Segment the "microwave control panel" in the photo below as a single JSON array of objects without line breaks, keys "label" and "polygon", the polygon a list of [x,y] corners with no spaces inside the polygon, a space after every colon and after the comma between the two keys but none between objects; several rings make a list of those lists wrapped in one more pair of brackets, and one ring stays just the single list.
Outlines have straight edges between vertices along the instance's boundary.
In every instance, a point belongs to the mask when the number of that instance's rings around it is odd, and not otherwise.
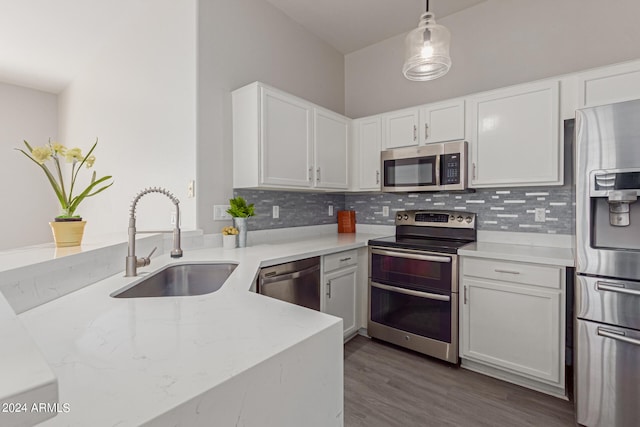
[{"label": "microwave control panel", "polygon": [[452,184],[460,184],[460,153],[455,153],[453,154],[446,154],[442,156],[443,160],[442,171],[442,180],[441,184],[445,185]]}]

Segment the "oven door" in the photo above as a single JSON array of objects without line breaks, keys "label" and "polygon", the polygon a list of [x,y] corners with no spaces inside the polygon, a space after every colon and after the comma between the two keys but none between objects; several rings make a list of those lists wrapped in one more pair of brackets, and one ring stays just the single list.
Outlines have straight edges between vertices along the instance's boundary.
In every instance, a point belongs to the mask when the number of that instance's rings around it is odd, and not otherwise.
[{"label": "oven door", "polygon": [[418,251],[370,247],[369,307],[368,334],[373,337],[454,363],[458,362],[457,346],[458,336],[457,264],[457,256]]},{"label": "oven door", "polygon": [[379,247],[369,247],[370,257],[369,276],[373,282],[421,292],[447,294],[458,291],[457,280],[457,256],[431,252],[400,249],[391,249]]}]

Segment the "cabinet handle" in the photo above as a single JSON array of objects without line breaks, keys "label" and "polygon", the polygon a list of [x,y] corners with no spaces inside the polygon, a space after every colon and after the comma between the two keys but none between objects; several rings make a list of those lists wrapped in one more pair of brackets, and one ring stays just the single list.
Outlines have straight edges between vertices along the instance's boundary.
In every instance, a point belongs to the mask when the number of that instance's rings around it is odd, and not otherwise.
[{"label": "cabinet handle", "polygon": [[345,257],[347,258],[342,258],[338,260],[341,262],[343,262],[348,261],[352,259],[351,257]]},{"label": "cabinet handle", "polygon": [[467,302],[467,287],[465,284],[464,289],[464,303],[466,306]]},{"label": "cabinet handle", "polygon": [[326,294],[328,298],[331,298],[331,280],[330,280],[326,282],[327,288],[327,292]]},{"label": "cabinet handle", "polygon": [[313,172],[313,168],[311,167],[309,167],[308,172],[308,178],[309,182],[312,182]]},{"label": "cabinet handle", "polygon": [[476,178],[476,164],[474,163],[472,163],[472,176],[475,181]]},{"label": "cabinet handle", "polygon": [[429,135],[428,134],[428,125],[429,124],[425,123],[425,140],[428,139]]},{"label": "cabinet handle", "polygon": [[413,127],[413,141],[416,141],[417,139],[417,127],[415,124]]},{"label": "cabinet handle", "polygon": [[319,166],[316,171],[317,172],[316,177],[317,182],[319,183],[321,180],[321,169]]},{"label": "cabinet handle", "polygon": [[498,273],[504,273],[518,275],[522,273],[518,271],[511,270],[495,269],[494,271]]},{"label": "cabinet handle", "polygon": [[376,184],[379,184],[380,182],[380,171],[376,171]]}]

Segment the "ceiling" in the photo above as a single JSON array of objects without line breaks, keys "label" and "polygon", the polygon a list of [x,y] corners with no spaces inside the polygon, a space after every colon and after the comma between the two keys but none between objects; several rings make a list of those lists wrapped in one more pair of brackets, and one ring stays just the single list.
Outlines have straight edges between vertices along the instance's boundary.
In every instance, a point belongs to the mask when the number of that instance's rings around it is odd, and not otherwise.
[{"label": "ceiling", "polygon": [[116,32],[120,24],[142,0],[0,0],[0,82],[4,82],[38,89],[53,93],[59,93],[90,60],[111,35]]},{"label": "ceiling", "polygon": [[[399,34],[407,32],[417,26],[420,16],[425,10],[425,0],[266,0],[281,10],[294,20],[342,53],[347,54]],[[429,4],[430,11],[434,13],[437,20],[482,2],[485,0],[431,0]]]},{"label": "ceiling", "polygon": [[[139,6],[154,1],[148,0],[0,0],[0,82],[29,87],[57,94],[64,89],[127,19],[131,17]],[[265,0],[272,4],[309,31],[315,34],[342,53],[346,54],[412,29],[416,26],[425,6],[424,0]],[[485,0],[431,0],[430,7],[438,19],[479,3]]]}]

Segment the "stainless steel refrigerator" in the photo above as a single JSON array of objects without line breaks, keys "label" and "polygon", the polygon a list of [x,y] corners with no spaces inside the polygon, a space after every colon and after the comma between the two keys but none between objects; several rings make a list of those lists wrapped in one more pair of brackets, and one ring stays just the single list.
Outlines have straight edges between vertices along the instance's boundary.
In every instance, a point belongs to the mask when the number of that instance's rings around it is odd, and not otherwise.
[{"label": "stainless steel refrigerator", "polygon": [[576,121],[576,228],[577,279],[575,284],[576,310],[576,399],[578,423],[589,427],[615,427],[638,426],[640,422],[640,200],[640,100],[577,110]]}]

